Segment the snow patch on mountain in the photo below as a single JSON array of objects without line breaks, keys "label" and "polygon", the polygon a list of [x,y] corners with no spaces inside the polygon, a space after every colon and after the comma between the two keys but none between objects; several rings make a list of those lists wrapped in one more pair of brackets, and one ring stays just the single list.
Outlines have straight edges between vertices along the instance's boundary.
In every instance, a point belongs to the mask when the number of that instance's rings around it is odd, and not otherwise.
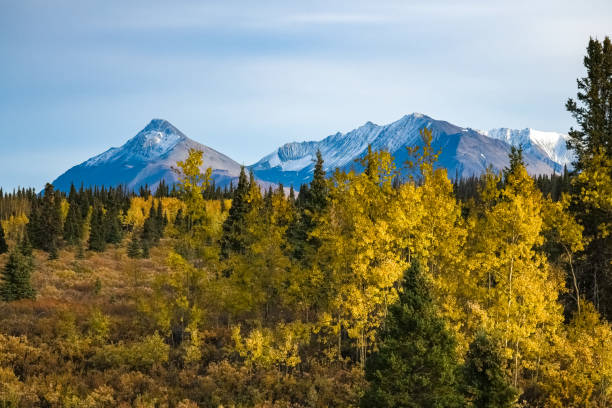
[{"label": "snow patch on mountain", "polygon": [[279,182],[296,187],[311,179],[317,150],[321,152],[324,162],[324,170],[330,172],[337,168],[348,170],[352,169],[359,170],[359,165],[355,160],[364,156],[369,145],[374,150],[387,150],[394,156],[396,168],[405,173],[405,161],[409,158],[405,148],[423,144],[420,132],[425,127],[431,129],[433,137],[432,146],[442,151],[437,166],[446,168],[450,177],[458,177],[482,174],[489,166],[498,172],[508,165],[508,156],[511,145],[523,146],[525,163],[530,174],[548,174],[562,171],[563,165],[571,165],[573,157],[566,147],[567,135],[554,132],[544,132],[531,129],[518,130],[501,128],[483,132],[470,128],[460,127],[445,121],[436,120],[421,113],[412,113],[386,125],[379,125],[369,122],[346,133],[339,132],[317,141],[287,143],[266,156],[250,167],[259,178],[272,182]]},{"label": "snow patch on mountain", "polygon": [[132,161],[136,161],[147,162],[161,157],[173,149],[182,141],[187,139],[185,135],[168,122],[162,119],[153,119],[145,128],[119,148],[112,148],[103,153],[88,160],[83,164],[86,166],[96,166],[106,162],[123,161],[127,162]]},{"label": "snow patch on mountain", "polygon": [[525,151],[532,151],[538,148],[542,150],[550,160],[562,166],[566,165],[571,169],[571,164],[575,158],[573,152],[567,148],[568,135],[556,132],[545,131],[541,131],[530,128],[520,129],[497,128],[481,132],[485,135],[492,138],[504,141],[509,144],[516,147],[522,146]]},{"label": "snow patch on mountain", "polygon": [[169,185],[178,181],[178,177],[174,169],[178,160],[184,160],[188,155],[190,149],[202,150],[203,154],[203,165],[201,170],[205,171],[207,167],[212,167],[212,180],[219,186],[224,186],[237,181],[241,166],[236,162],[228,157],[210,148],[190,139],[170,123],[162,119],[153,119],[146,127],[120,147],[112,148],[70,169],[56,179],[53,183],[60,190],[67,191],[72,183],[78,186],[82,183],[86,186],[116,186],[120,184],[136,189],[140,186],[147,184],[154,189],[163,178]]},{"label": "snow patch on mountain", "polygon": [[419,113],[413,113],[385,126],[377,125],[371,122],[367,122],[362,126],[346,133],[338,133],[331,135],[320,141],[298,142],[288,143],[282,146],[276,151],[266,156],[251,167],[255,170],[260,170],[277,168],[281,171],[302,171],[312,166],[318,149],[320,150],[324,160],[325,169],[330,170],[347,166],[366,151],[369,144],[374,150],[382,149],[394,151],[403,146],[417,141],[420,136],[418,131],[431,123],[431,118]]}]

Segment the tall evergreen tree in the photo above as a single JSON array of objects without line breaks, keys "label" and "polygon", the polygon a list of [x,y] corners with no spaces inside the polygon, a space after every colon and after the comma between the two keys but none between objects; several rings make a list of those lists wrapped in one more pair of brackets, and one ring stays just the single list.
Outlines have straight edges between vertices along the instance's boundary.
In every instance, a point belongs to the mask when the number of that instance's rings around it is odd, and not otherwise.
[{"label": "tall evergreen tree", "polygon": [[228,216],[224,222],[223,227],[223,233],[220,240],[221,250],[221,257],[226,258],[233,252],[240,252],[244,251],[244,235],[246,227],[245,222],[245,217],[250,208],[248,198],[250,184],[247,179],[244,167],[242,167],[240,173],[237,187],[234,191],[232,198],[232,202]]},{"label": "tall evergreen tree", "polygon": [[122,236],[121,224],[119,218],[119,212],[117,207],[113,203],[111,207],[107,210],[104,216],[104,228],[106,235],[105,239],[107,243],[118,244],[121,242]]},{"label": "tall evergreen tree", "polygon": [[164,230],[165,224],[164,216],[161,199],[160,201],[159,199],[158,204],[156,209],[155,218],[156,228],[157,238],[158,240],[162,238]]},{"label": "tall evergreen tree", "polygon": [[36,248],[51,252],[56,251],[60,244],[60,239],[63,232],[63,227],[61,217],[61,202],[62,198],[60,193],[55,191],[53,185],[47,183],[42,198],[33,202],[28,225],[28,232],[33,245]]},{"label": "tall evergreen tree", "polygon": [[151,245],[159,241],[160,237],[160,227],[159,222],[157,218],[157,212],[154,205],[152,204],[147,218],[145,219],[141,238],[143,242],[147,242],[150,246]]},{"label": "tall evergreen tree", "polygon": [[522,146],[516,147],[511,145],[511,150],[509,156],[509,166],[503,170],[504,177],[504,181],[507,181],[508,176],[516,171],[517,167],[524,167],[525,165],[523,157],[523,150]]},{"label": "tall evergreen tree", "polygon": [[181,231],[184,225],[184,220],[183,211],[181,207],[177,212],[177,213],[174,220],[174,226],[180,231]]},{"label": "tall evergreen tree", "polygon": [[63,233],[62,210],[62,193],[59,191],[55,191],[53,197],[53,202],[48,204],[48,210],[43,214],[48,215],[50,242],[49,245],[49,251],[52,259],[56,259],[58,256],[58,250],[61,244],[61,240]]},{"label": "tall evergreen tree", "polygon": [[25,256],[30,259],[32,259],[33,255],[33,249],[29,237],[28,232],[24,233],[22,238],[18,246],[19,251]]},{"label": "tall evergreen tree", "polygon": [[412,266],[407,270],[403,282],[403,290],[397,303],[391,306],[384,328],[381,330],[378,351],[367,359],[365,374],[370,386],[361,400],[361,406],[381,408],[388,407],[447,407],[462,406],[456,379],[456,341],[436,312],[430,293],[418,262],[413,260]]},{"label": "tall evergreen tree", "polygon": [[293,247],[294,257],[298,259],[303,260],[310,246],[314,251],[319,245],[318,241],[310,236],[316,225],[315,220],[316,216],[324,210],[327,204],[327,198],[329,193],[322,155],[319,150],[317,152],[312,182],[308,185],[303,185],[300,190],[296,203],[298,211],[298,215],[295,220],[287,231],[288,237]]},{"label": "tall evergreen tree", "polygon": [[309,192],[309,184],[302,184],[300,187],[296,200],[296,205],[301,209],[305,206],[305,202],[309,197],[310,193]]},{"label": "tall evergreen tree", "polygon": [[308,200],[304,203],[304,207],[309,213],[313,214],[322,210],[326,206],[328,191],[326,176],[326,173],[323,167],[324,163],[321,152],[317,150],[315,165],[313,173],[313,178],[310,184]]},{"label": "tall evergreen tree", "polygon": [[0,298],[5,301],[11,301],[23,299],[34,299],[36,294],[30,283],[30,276],[33,269],[33,261],[31,256],[25,255],[18,247],[10,253],[8,261],[2,272],[2,279],[0,282]]},{"label": "tall evergreen tree", "polygon": [[290,187],[288,198],[288,199],[292,205],[294,205],[296,200],[295,193],[295,191],[292,184]]},{"label": "tall evergreen tree", "polygon": [[106,244],[106,233],[104,219],[104,211],[102,205],[99,203],[95,203],[90,224],[89,249],[94,251],[101,252],[105,250]]},{"label": "tall evergreen tree", "polygon": [[1,223],[0,224],[0,254],[6,253],[8,251],[8,247],[7,243],[5,239],[5,235],[4,230]]},{"label": "tall evergreen tree", "polygon": [[162,179],[159,183],[158,185],[154,196],[157,198],[168,197],[169,195],[169,188],[164,179]]},{"label": "tall evergreen tree", "polygon": [[571,208],[584,228],[583,236],[589,241],[582,258],[578,260],[579,282],[586,296],[608,320],[612,320],[612,236],[609,232],[612,228],[612,169],[612,41],[607,36],[603,42],[590,38],[584,63],[587,72],[585,77],[578,79],[577,83],[578,89],[577,100],[568,99],[566,107],[578,124],[578,129],[570,129],[568,145],[576,154],[575,166],[577,173],[572,181],[572,204]]},{"label": "tall evergreen tree", "polygon": [[576,169],[581,171],[599,149],[604,149],[608,157],[612,157],[612,41],[606,36],[603,42],[590,38],[587,48],[587,54],[584,58],[584,65],[587,71],[587,75],[577,80],[578,91],[577,96],[577,101],[571,98],[566,102],[566,108],[578,123],[579,129],[570,128],[568,146],[575,151],[577,160],[574,164]]},{"label": "tall evergreen tree", "polygon": [[134,233],[130,242],[128,246],[127,251],[128,257],[133,258],[139,258],[141,255],[141,245],[139,241],[138,237],[136,233]]},{"label": "tall evergreen tree", "polygon": [[89,214],[91,203],[92,205],[91,189],[84,190],[83,184],[81,186],[78,193],[79,199],[79,205],[81,212],[81,219],[85,221]]},{"label": "tall evergreen tree", "polygon": [[64,223],[63,235],[64,239],[68,244],[73,245],[77,245],[81,240],[83,236],[83,224],[81,212],[81,209],[76,201],[69,201],[69,207],[65,222]]},{"label": "tall evergreen tree", "polygon": [[485,332],[480,332],[470,345],[463,368],[463,390],[466,396],[467,406],[477,408],[513,408],[518,393],[508,382],[504,373],[503,364],[499,351],[492,339]]},{"label": "tall evergreen tree", "polygon": [[31,201],[31,205],[30,212],[28,216],[28,223],[26,227],[26,234],[32,246],[38,248],[42,247],[43,243],[42,243],[44,235],[43,221],[41,211],[41,201],[39,197],[34,197]]},{"label": "tall evergreen tree", "polygon": [[148,185],[146,183],[144,186],[140,186],[139,191],[139,195],[146,200],[148,200],[148,199],[151,194],[151,192]]}]

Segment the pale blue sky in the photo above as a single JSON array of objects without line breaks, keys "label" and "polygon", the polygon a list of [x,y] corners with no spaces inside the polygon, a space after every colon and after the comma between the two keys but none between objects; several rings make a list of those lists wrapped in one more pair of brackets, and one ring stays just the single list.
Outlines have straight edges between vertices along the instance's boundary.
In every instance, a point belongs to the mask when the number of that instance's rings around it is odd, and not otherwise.
[{"label": "pale blue sky", "polygon": [[383,125],[415,110],[459,125],[485,129],[493,127],[533,128],[566,132],[573,122],[563,108],[566,98],[575,94],[575,78],[583,73],[582,59],[589,36],[612,35],[612,1],[598,1],[332,1],[230,1],[0,0],[0,185],[7,190],[19,185],[40,187],[70,167],[133,136],[154,117],[166,118],[190,137],[220,151],[245,164],[251,164],[285,142],[318,139],[339,131],[348,131],[370,120]]}]

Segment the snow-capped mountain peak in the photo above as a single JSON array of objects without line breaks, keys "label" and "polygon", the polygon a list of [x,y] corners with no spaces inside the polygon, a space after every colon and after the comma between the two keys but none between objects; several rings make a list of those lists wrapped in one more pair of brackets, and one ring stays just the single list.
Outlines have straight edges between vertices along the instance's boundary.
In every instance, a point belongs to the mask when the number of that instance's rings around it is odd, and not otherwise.
[{"label": "snow-capped mountain peak", "polygon": [[491,166],[497,172],[507,165],[511,145],[517,146],[522,145],[524,150],[524,159],[531,174],[548,174],[561,171],[564,165],[571,166],[572,154],[566,148],[566,135],[554,132],[545,132],[529,129],[518,130],[503,128],[483,131],[457,126],[448,122],[434,119],[424,114],[415,112],[386,125],[378,125],[369,121],[357,128],[345,133],[338,132],[319,141],[299,142],[285,144],[250,167],[260,179],[275,182],[279,182],[296,187],[311,180],[314,164],[314,160],[317,150],[321,152],[324,162],[324,169],[329,172],[337,168],[348,170],[359,166],[354,160],[364,155],[369,145],[375,150],[386,150],[394,155],[397,169],[403,169],[407,156],[406,147],[422,144],[420,132],[425,127],[431,129],[433,138],[432,145],[442,151],[437,165],[447,169],[451,177],[460,177],[480,174]]},{"label": "snow-capped mountain peak", "polygon": [[96,166],[104,162],[109,162],[120,161],[124,162],[133,161],[139,161],[144,162],[159,158],[169,152],[180,142],[187,139],[185,135],[166,120],[160,119],[153,119],[145,128],[119,148],[112,148],[101,154],[92,158],[85,162],[85,166]]},{"label": "snow-capped mountain peak", "polygon": [[489,137],[500,140],[517,147],[522,146],[524,150],[532,152],[537,149],[543,151],[549,159],[562,166],[567,166],[571,169],[571,164],[574,159],[573,153],[567,149],[567,145],[568,135],[556,132],[545,131],[541,131],[530,128],[520,129],[498,128],[480,132]]},{"label": "snow-capped mountain peak", "polygon": [[116,186],[120,184],[133,188],[147,184],[154,189],[162,179],[171,184],[177,181],[177,175],[173,169],[177,161],[185,160],[191,148],[203,151],[203,162],[202,171],[208,167],[212,168],[212,178],[218,186],[224,186],[236,181],[240,171],[240,165],[233,160],[209,147],[191,140],[169,122],[162,119],[153,119],[135,136],[130,139],[120,147],[112,148],[80,164],[73,167],[57,178],[53,183],[56,188],[66,191],[70,188],[71,182],[78,186],[82,183],[87,186],[95,185]]},{"label": "snow-capped mountain peak", "polygon": [[313,167],[316,151],[320,150],[324,160],[324,166],[329,172],[337,167],[342,167],[352,164],[355,158],[363,154],[370,144],[375,150],[382,149],[390,151],[395,151],[402,146],[414,143],[420,139],[419,130],[432,124],[434,120],[426,115],[419,113],[413,113],[404,116],[398,120],[387,125],[382,126],[369,121],[357,128],[346,133],[337,132],[320,141],[300,142],[287,143],[268,155],[252,166],[255,171],[276,168],[285,172],[299,172]]}]

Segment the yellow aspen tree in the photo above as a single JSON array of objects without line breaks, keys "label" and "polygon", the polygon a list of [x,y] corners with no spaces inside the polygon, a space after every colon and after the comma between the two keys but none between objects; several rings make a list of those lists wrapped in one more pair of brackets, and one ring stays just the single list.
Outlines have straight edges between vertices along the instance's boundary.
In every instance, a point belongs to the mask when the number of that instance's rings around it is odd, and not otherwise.
[{"label": "yellow aspen tree", "polygon": [[[193,226],[186,237],[176,245],[181,251],[170,251],[166,260],[167,271],[156,276],[153,288],[153,296],[142,300],[141,307],[144,312],[153,318],[156,325],[166,335],[171,337],[174,345],[181,345],[185,361],[192,362],[199,358],[198,348],[200,344],[199,329],[204,320],[211,293],[215,286],[209,284],[216,266],[210,262],[219,257],[211,248],[215,247],[209,238],[215,234],[215,226],[210,224],[206,210],[206,203],[202,194],[209,184],[211,171],[209,167],[204,173],[199,172],[202,165],[202,152],[191,149],[185,161],[178,162],[181,197],[184,207],[173,201],[166,200],[166,204],[171,204],[175,209],[184,208]],[[150,207],[154,204],[151,197],[151,202],[134,199],[132,204],[136,208]],[[185,253],[191,255],[186,260]],[[220,230],[218,224],[216,230]]]},{"label": "yellow aspen tree", "polygon": [[134,227],[142,227],[149,213],[150,209],[154,202],[154,198],[150,195],[148,198],[140,197],[133,197],[130,201],[130,206],[128,210],[124,215],[122,219],[122,223],[126,225],[131,225]]},{"label": "yellow aspen tree", "polygon": [[177,162],[179,177],[179,182],[182,200],[184,201],[187,208],[187,213],[192,219],[195,224],[205,217],[205,202],[202,192],[209,186],[212,170],[209,166],[202,174],[200,169],[203,165],[203,152],[195,149],[190,149],[188,156],[184,161]]},{"label": "yellow aspen tree", "polygon": [[142,197],[133,197],[130,201],[130,206],[126,213],[122,216],[121,220],[124,225],[130,225],[134,227],[142,227],[146,218],[149,214],[150,208],[158,202],[162,202],[162,208],[164,213],[168,218],[169,222],[173,222],[179,209],[186,211],[185,203],[176,197],[164,197],[160,199],[156,199],[152,196],[150,196],[146,199]]},{"label": "yellow aspen tree", "polygon": [[207,294],[207,282],[211,279],[203,270],[195,267],[178,254],[170,251],[166,261],[168,268],[167,272],[156,276],[153,286],[153,295],[141,301],[141,309],[148,315],[152,317],[157,327],[167,336],[173,335],[172,341],[176,344],[180,344],[185,340],[189,340],[188,334],[194,332],[203,321]]},{"label": "yellow aspen tree", "polygon": [[388,306],[397,298],[395,286],[401,277],[406,265],[401,256],[396,250],[395,237],[391,226],[394,221],[389,210],[396,193],[392,186],[393,164],[391,155],[385,151],[375,152],[369,150],[362,163],[365,170],[362,174],[336,172],[329,194],[330,202],[313,234],[321,243],[315,264],[320,268],[324,277],[322,289],[327,299],[326,312],[321,314],[320,322],[337,340],[336,356],[341,357],[343,331],[355,345],[353,349],[359,362],[364,364],[368,350],[372,347],[376,331],[386,314]]},{"label": "yellow aspen tree", "polygon": [[418,171],[416,181],[414,176],[410,182],[400,186],[396,206],[402,215],[397,217],[396,225],[398,238],[405,246],[402,251],[407,254],[408,261],[414,256],[418,257],[425,268],[425,272],[433,284],[432,293],[445,318],[451,323],[456,333],[460,348],[466,349],[469,342],[461,336],[469,322],[469,299],[472,294],[470,289],[475,286],[467,267],[463,249],[467,233],[461,214],[461,207],[454,196],[452,184],[448,178],[445,168],[434,168],[439,152],[435,152],[432,146],[432,131],[426,128],[420,131],[423,142],[422,147],[409,148],[409,152],[414,158],[406,164],[411,168]]},{"label": "yellow aspen tree", "polygon": [[[552,273],[545,256],[537,250],[543,243],[542,197],[522,164],[508,171],[504,186],[494,204],[485,209],[470,235],[472,255],[480,261],[476,271],[481,285],[486,288],[480,301],[487,314],[488,329],[500,338],[512,373],[512,384],[517,387],[522,368],[531,368],[541,350],[545,333],[554,333],[562,321],[561,308],[557,301],[559,291],[563,289],[562,279]],[[496,197],[488,191],[489,196]]]},{"label": "yellow aspen tree", "polygon": [[233,247],[224,260],[224,278],[219,281],[225,288],[223,302],[225,308],[234,320],[247,320],[248,324],[244,325],[246,330],[252,327],[273,325],[280,320],[290,321],[294,319],[294,314],[287,309],[292,300],[292,292],[289,288],[292,284],[296,284],[299,279],[294,273],[298,266],[292,264],[287,246],[286,233],[289,224],[294,214],[282,188],[270,190],[262,197],[259,185],[252,179],[245,194],[243,206],[246,211],[240,219],[241,227],[236,229],[236,241],[241,245]]},{"label": "yellow aspen tree", "polygon": [[537,379],[543,393],[542,403],[549,407],[559,408],[566,407],[604,407],[609,406],[612,399],[612,331],[609,323],[603,320],[591,302],[584,301],[580,315],[576,312],[569,324],[551,338],[550,347],[547,348]]},{"label": "yellow aspen tree", "polygon": [[185,215],[190,226],[181,243],[184,255],[189,254],[188,258],[197,268],[207,268],[209,273],[217,269],[218,251],[217,242],[221,227],[219,218],[212,216],[207,211],[207,204],[202,193],[209,187],[212,171],[209,166],[202,174],[201,170],[204,166],[202,151],[190,149],[188,156],[184,161],[177,162],[177,170],[179,181],[180,196],[185,206]]}]

